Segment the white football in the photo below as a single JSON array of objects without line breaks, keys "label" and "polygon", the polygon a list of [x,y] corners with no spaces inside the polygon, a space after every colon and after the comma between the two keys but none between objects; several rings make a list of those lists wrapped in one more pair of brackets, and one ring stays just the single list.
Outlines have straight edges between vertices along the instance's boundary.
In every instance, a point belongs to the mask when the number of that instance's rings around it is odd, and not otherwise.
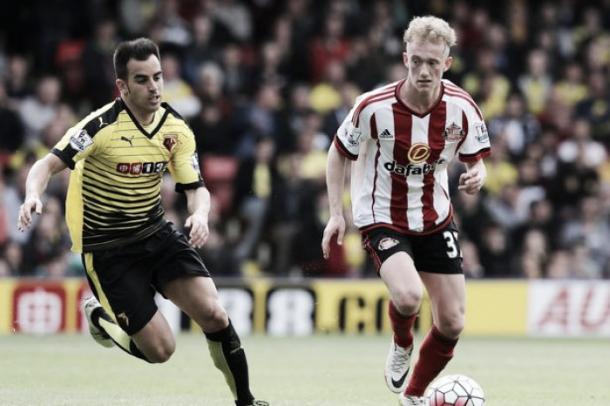
[{"label": "white football", "polygon": [[471,378],[464,375],[455,374],[457,375],[448,375],[438,378],[430,385],[426,391],[425,396],[429,401],[429,406],[485,406],[485,396],[483,391],[479,384]]}]

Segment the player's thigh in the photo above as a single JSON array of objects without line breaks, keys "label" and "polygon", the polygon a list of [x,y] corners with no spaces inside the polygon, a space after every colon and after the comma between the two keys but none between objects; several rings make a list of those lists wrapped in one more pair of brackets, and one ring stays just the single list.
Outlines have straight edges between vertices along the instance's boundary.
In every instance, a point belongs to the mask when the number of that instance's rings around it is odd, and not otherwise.
[{"label": "player's thigh", "polygon": [[405,251],[400,251],[395,253],[382,263],[379,273],[389,292],[392,300],[399,310],[408,310],[402,308],[407,308],[411,312],[416,311],[420,304],[423,292],[423,286],[412,259]]},{"label": "player's thigh", "polygon": [[138,332],[147,325],[157,311],[157,307],[154,301],[155,290],[151,288],[151,275],[146,264],[139,260],[142,255],[139,244],[134,244],[124,247],[117,247],[111,250],[103,251],[97,251],[83,254],[83,260],[90,287],[104,308],[117,322],[121,328],[131,336]]},{"label": "player's thigh", "polygon": [[223,328],[228,325],[228,317],[224,309],[219,302],[217,290],[211,278],[199,276],[185,276],[169,281],[164,287],[164,293],[166,297],[174,303],[198,324],[200,325],[205,332],[215,331]]},{"label": "player's thigh", "polygon": [[457,337],[464,327],[465,299],[466,295],[465,288],[465,279],[463,274],[448,274],[421,272],[420,276],[428,292],[431,304],[433,316],[436,325],[442,333],[450,337]]},{"label": "player's thigh", "polygon": [[149,360],[164,361],[168,359],[175,349],[175,339],[172,331],[167,321],[160,311],[157,310],[156,312],[146,325],[136,333],[132,337],[138,348],[146,355]]},{"label": "player's thigh", "polygon": [[390,294],[392,301],[402,313],[411,313],[417,311],[423,292],[423,288],[412,258],[412,249],[408,237],[387,228],[377,228],[365,234],[364,245],[376,264],[379,275],[386,285]]}]

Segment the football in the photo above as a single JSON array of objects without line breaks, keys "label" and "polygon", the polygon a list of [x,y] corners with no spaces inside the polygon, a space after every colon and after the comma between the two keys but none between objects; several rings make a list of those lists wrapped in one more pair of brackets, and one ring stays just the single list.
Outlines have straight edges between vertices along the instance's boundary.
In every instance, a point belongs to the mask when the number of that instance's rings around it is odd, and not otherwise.
[{"label": "football", "polygon": [[425,396],[429,401],[429,406],[485,406],[485,400],[484,392],[478,383],[471,378],[463,375],[448,375],[439,378],[432,383],[426,391]]}]

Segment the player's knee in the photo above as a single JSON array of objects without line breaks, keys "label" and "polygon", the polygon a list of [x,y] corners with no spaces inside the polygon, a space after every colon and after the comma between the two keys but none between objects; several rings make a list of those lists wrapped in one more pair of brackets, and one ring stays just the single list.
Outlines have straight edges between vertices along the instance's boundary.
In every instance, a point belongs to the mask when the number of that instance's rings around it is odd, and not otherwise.
[{"label": "player's knee", "polygon": [[175,350],[175,341],[171,338],[163,338],[158,340],[154,345],[148,348],[145,353],[147,360],[152,363],[164,363],[170,359]]},{"label": "player's knee", "polygon": [[228,322],[228,316],[226,312],[222,306],[215,300],[214,303],[212,303],[204,309],[202,311],[200,316],[197,321],[200,326],[205,331],[215,331],[223,328],[227,326]]},{"label": "player's knee", "polygon": [[413,289],[407,289],[398,292],[392,296],[392,301],[399,312],[404,315],[410,315],[416,313],[419,309],[422,299],[423,293],[421,290]]},{"label": "player's knee", "polygon": [[446,337],[454,339],[459,337],[464,328],[465,324],[464,314],[454,314],[452,315],[441,316],[438,324],[438,330]]},{"label": "player's knee", "polygon": [[175,350],[175,344],[169,344],[165,345],[161,345],[154,348],[154,350],[150,352],[147,356],[148,360],[152,363],[164,363],[170,359]]}]

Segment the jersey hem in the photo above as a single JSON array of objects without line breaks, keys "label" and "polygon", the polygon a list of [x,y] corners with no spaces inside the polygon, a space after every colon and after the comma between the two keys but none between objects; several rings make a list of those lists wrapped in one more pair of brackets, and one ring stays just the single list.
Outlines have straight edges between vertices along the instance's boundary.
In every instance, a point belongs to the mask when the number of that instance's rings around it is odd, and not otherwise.
[{"label": "jersey hem", "polygon": [[115,239],[109,242],[104,242],[92,244],[82,244],[82,250],[78,251],[73,246],[72,250],[74,252],[81,253],[94,252],[100,250],[106,250],[130,244],[148,237],[155,233],[165,226],[167,222],[162,216],[160,219],[142,231],[130,234],[128,237]]},{"label": "jersey hem", "polygon": [[405,229],[392,224],[386,223],[377,223],[371,224],[361,227],[359,227],[359,231],[364,235],[373,230],[379,228],[388,228],[405,235],[416,236],[423,236],[431,234],[436,232],[445,227],[452,221],[453,217],[453,211],[451,210],[449,214],[445,220],[437,225],[432,229],[420,232],[417,232],[410,230]]}]

